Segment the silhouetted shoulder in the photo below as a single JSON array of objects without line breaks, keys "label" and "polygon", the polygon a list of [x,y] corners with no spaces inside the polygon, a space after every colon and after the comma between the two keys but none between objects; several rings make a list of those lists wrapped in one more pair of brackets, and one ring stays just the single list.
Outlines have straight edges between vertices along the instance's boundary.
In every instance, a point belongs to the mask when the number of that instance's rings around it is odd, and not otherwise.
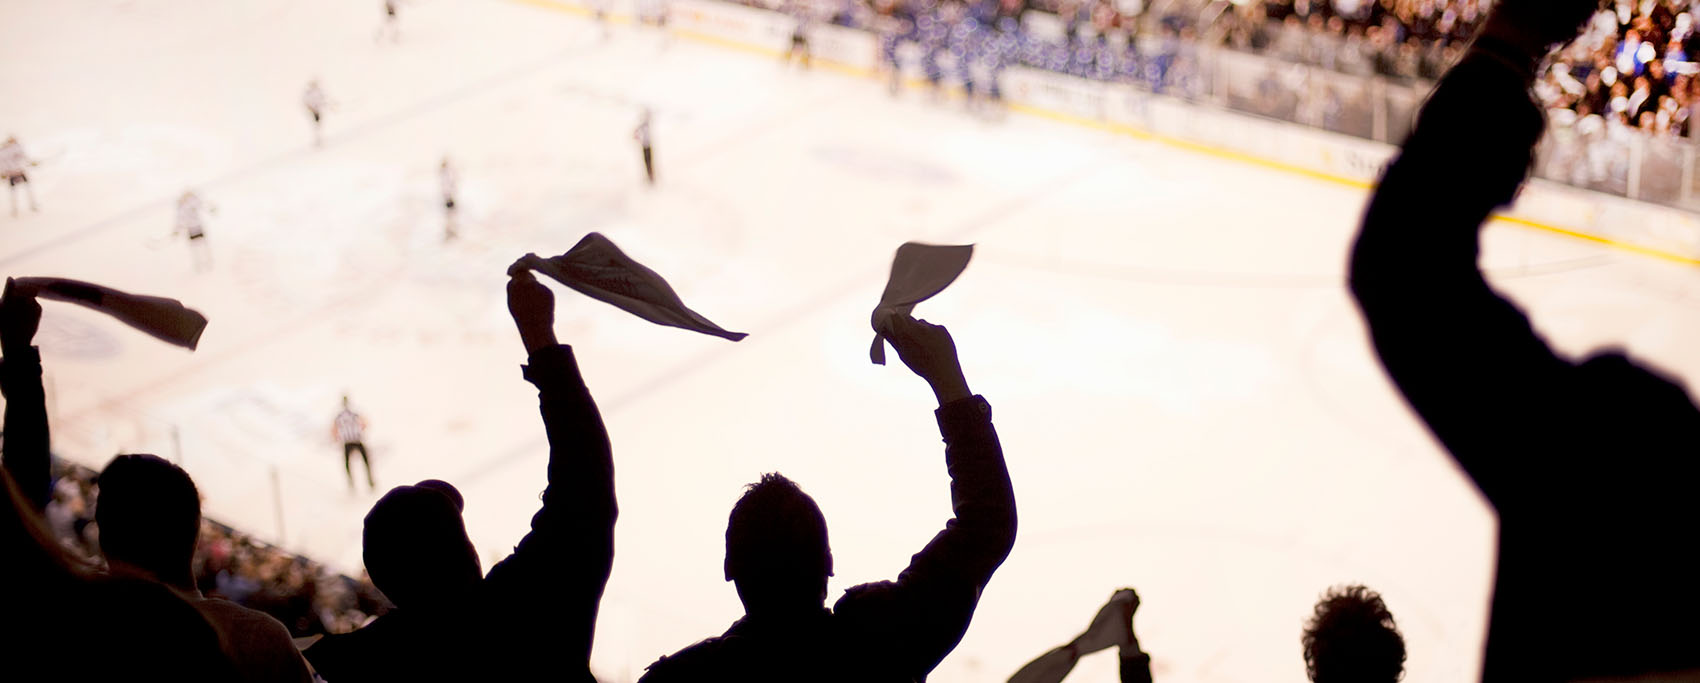
[{"label": "silhouetted shoulder", "polygon": [[845,590],[845,592],[834,605],[833,613],[841,619],[856,621],[891,610],[897,605],[900,589],[900,585],[890,579],[858,585]]},{"label": "silhouetted shoulder", "polygon": [[340,681],[372,680],[387,673],[394,674],[397,663],[408,661],[394,644],[401,643],[424,643],[426,639],[406,637],[414,634],[395,612],[380,617],[360,629],[347,633],[326,635],[301,652],[324,680],[333,683]]},{"label": "silhouetted shoulder", "polygon": [[[1619,450],[1626,444],[1634,443],[1640,447],[1639,455],[1661,457],[1674,451],[1681,454],[1680,464],[1690,471],[1700,466],[1700,461],[1690,458],[1693,434],[1700,434],[1700,413],[1683,382],[1657,369],[1639,363],[1619,352],[1610,352],[1591,357],[1576,368],[1576,395],[1587,400],[1592,409],[1599,411],[1595,419],[1610,422],[1608,429],[1597,430],[1599,447]],[[1634,478],[1644,477],[1645,473],[1632,471],[1625,473]],[[1657,486],[1667,482],[1643,482],[1641,486]]]},{"label": "silhouetted shoulder", "polygon": [[640,678],[640,683],[666,683],[670,681],[711,680],[719,672],[731,671],[743,668],[739,663],[741,658],[749,655],[742,638],[734,636],[717,636],[700,641],[671,655],[663,656],[647,668],[645,675]]},{"label": "silhouetted shoulder", "polygon": [[1635,403],[1667,404],[1683,408],[1682,412],[1698,414],[1682,380],[1666,374],[1659,370],[1639,364],[1622,353],[1613,351],[1592,356],[1579,366],[1580,374],[1584,382],[1598,389],[1639,392],[1631,397]]},{"label": "silhouetted shoulder", "polygon": [[198,598],[192,603],[218,632],[228,654],[245,681],[309,681],[311,677],[302,656],[295,648],[289,631],[280,621],[268,614],[220,598]]}]

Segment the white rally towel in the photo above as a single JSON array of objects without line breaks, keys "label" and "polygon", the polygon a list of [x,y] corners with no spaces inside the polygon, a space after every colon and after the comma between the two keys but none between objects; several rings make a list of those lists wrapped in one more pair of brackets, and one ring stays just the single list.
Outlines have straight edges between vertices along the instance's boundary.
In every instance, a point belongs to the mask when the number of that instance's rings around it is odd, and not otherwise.
[{"label": "white rally towel", "polygon": [[545,275],[592,298],[608,303],[656,324],[681,328],[727,339],[735,342],[745,338],[747,334],[727,331],[684,305],[681,299],[659,274],[630,258],[602,234],[593,232],[587,235],[566,254],[546,259],[528,253],[509,268],[510,274],[519,269],[528,269]]},{"label": "white rally towel", "polygon": [[21,293],[44,299],[76,304],[104,313],[132,327],[170,344],[194,350],[208,321],[202,314],[186,307],[176,299],[132,294],[79,280],[47,277],[8,278],[8,287],[15,287]]},{"label": "white rally towel", "polygon": [[942,292],[964,271],[972,257],[974,245],[949,246],[929,245],[911,242],[899,247],[894,258],[889,279],[879,304],[872,313],[871,321],[876,333],[870,352],[872,363],[885,365],[885,336],[879,333],[883,321],[894,316],[908,317],[916,305]]}]

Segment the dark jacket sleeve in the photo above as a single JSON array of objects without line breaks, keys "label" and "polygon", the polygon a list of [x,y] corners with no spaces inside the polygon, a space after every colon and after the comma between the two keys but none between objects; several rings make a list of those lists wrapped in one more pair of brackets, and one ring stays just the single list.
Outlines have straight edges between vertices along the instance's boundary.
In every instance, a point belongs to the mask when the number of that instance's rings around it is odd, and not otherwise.
[{"label": "dark jacket sleeve", "polygon": [[1444,79],[1422,111],[1415,130],[1387,172],[1368,207],[1350,264],[1351,287],[1383,365],[1406,399],[1491,501],[1514,490],[1505,481],[1517,455],[1535,452],[1528,440],[1542,416],[1541,403],[1556,400],[1572,366],[1551,351],[1519,309],[1493,291],[1478,267],[1479,232],[1491,213],[1512,200],[1528,172],[1532,151],[1544,128],[1543,116],[1530,97],[1525,76],[1493,56],[1473,51]]},{"label": "dark jacket sleeve", "polygon": [[44,510],[50,498],[51,486],[50,439],[42,377],[42,367],[39,352],[35,347],[26,347],[10,353],[0,361],[0,391],[6,399],[4,415],[4,466],[38,513]]},{"label": "dark jacket sleeve", "polygon": [[590,654],[599,603],[611,570],[616,508],[611,447],[600,414],[580,374],[570,346],[562,345],[536,351],[524,370],[525,377],[539,389],[541,411],[550,446],[548,486],[542,495],[543,506],[532,518],[531,529],[512,554],[490,570],[485,584],[532,624],[529,632],[535,641],[526,647],[544,647],[566,666],[582,666]]},{"label": "dark jacket sleeve", "polygon": [[872,633],[896,655],[896,663],[917,680],[921,680],[959,643],[969,625],[981,592],[1013,547],[1017,524],[1014,495],[998,438],[992,424],[990,406],[982,397],[974,396],[942,406],[935,413],[945,442],[954,516],[894,581],[869,584],[850,589],[834,608],[838,615],[863,633]]},{"label": "dark jacket sleeve", "polygon": [[1119,670],[1121,683],[1153,683],[1150,657],[1146,654],[1142,652],[1134,655],[1121,655],[1120,660]]}]

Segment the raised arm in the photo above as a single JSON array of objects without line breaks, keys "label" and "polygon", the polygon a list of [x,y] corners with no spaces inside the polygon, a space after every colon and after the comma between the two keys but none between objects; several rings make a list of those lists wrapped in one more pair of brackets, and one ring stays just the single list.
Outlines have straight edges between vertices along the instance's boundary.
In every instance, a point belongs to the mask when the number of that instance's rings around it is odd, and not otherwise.
[{"label": "raised arm", "polygon": [[1591,15],[1592,1],[1513,0],[1500,5],[1464,59],[1442,81],[1420,115],[1416,128],[1383,178],[1367,210],[1350,265],[1351,286],[1381,361],[1408,401],[1491,499],[1509,490],[1503,483],[1511,454],[1527,452],[1527,434],[1542,415],[1537,405],[1558,398],[1573,365],[1553,353],[1520,310],[1493,291],[1478,268],[1479,231],[1493,211],[1511,202],[1525,178],[1545,121],[1528,91],[1547,46],[1573,35],[1574,27]]},{"label": "raised arm", "polygon": [[970,391],[957,358],[955,346],[945,328],[906,318],[891,319],[883,332],[906,365],[930,384],[940,404],[936,416],[946,444],[946,463],[950,475],[954,516],[894,581],[854,587],[836,604],[839,616],[879,633],[909,675],[923,679],[958,643],[968,627],[982,589],[1013,547],[1017,526],[1014,495],[987,401]]},{"label": "raised arm", "polygon": [[31,344],[39,326],[41,308],[32,295],[15,288],[8,277],[4,294],[0,296],[0,375],[0,391],[6,399],[4,415],[4,467],[11,475],[34,510],[42,512],[50,498],[51,484],[50,438],[39,350]]},{"label": "raised arm", "polygon": [[509,305],[529,357],[524,376],[538,388],[541,411],[550,446],[547,487],[542,496],[543,506],[532,519],[531,530],[510,556],[491,569],[486,583],[535,619],[539,627],[528,630],[540,652],[563,652],[563,666],[576,667],[589,659],[599,602],[610,573],[613,555],[613,530],[617,514],[610,443],[598,410],[580,374],[570,347],[557,343],[553,330],[553,295],[527,272],[517,271],[508,284]]},{"label": "raised arm", "polygon": [[1132,628],[1131,620],[1140,603],[1137,593],[1131,589],[1121,589],[1101,608],[1088,628],[1068,644],[1053,649],[1030,662],[1012,676],[1007,683],[1060,683],[1073,669],[1081,657],[1113,647],[1118,647],[1121,655],[1120,676],[1122,683],[1151,683],[1150,658],[1140,648]]}]

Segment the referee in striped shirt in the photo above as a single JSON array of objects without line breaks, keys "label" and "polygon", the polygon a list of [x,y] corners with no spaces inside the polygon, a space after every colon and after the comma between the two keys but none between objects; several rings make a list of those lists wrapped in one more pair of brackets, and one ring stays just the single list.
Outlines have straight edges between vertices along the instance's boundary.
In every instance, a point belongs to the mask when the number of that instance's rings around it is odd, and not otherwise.
[{"label": "referee in striped shirt", "polygon": [[357,450],[365,466],[369,486],[375,492],[376,487],[367,450],[363,442],[363,432],[366,425],[364,419],[349,407],[349,398],[345,395],[342,400],[344,409],[335,417],[333,424],[333,433],[343,444],[345,468],[347,472],[350,490],[355,490],[354,476],[352,472],[352,456]]}]

